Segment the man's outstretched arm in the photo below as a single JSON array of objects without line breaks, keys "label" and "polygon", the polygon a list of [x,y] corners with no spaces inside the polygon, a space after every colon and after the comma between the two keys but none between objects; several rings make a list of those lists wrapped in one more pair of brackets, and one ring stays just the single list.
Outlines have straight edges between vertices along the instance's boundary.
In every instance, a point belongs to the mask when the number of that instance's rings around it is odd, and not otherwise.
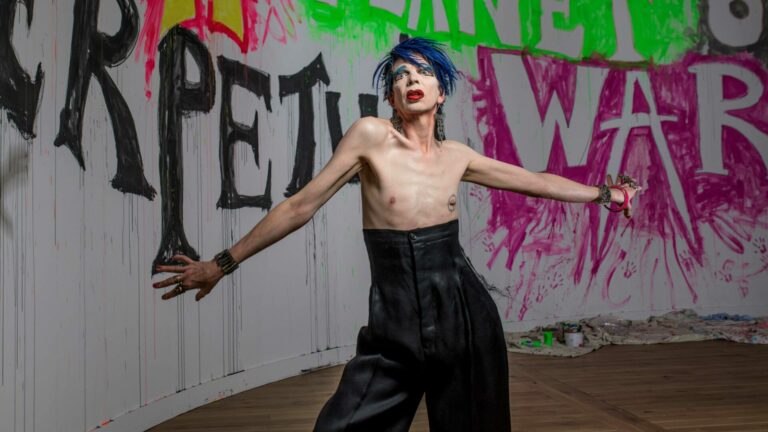
[{"label": "man's outstretched arm", "polygon": [[[596,201],[599,197],[600,191],[598,187],[585,185],[554,174],[531,172],[521,167],[496,160],[480,154],[466,146],[469,160],[463,180],[493,188],[507,190],[523,194],[529,196],[547,198],[565,202],[586,203]],[[624,202],[624,195],[621,190],[611,189],[611,201],[620,204]],[[630,199],[634,196],[636,190],[627,186],[626,190]]]},{"label": "man's outstretched arm", "polygon": [[[228,250],[237,263],[241,262],[278,241],[308,222],[319,208],[327,201],[362,168],[362,154],[365,144],[371,142],[376,131],[372,120],[363,118],[354,123],[343,137],[329,162],[307,185],[298,192],[277,205],[239,241]],[[178,255],[172,258],[187,265],[179,266],[158,266],[156,271],[177,273],[177,275],[154,284],[153,288],[163,288],[175,284],[182,287],[170,291],[161,296],[164,300],[174,297],[188,289],[199,289],[195,300],[199,300],[209,293],[224,274],[220,267],[213,261],[195,261],[183,255]]]}]

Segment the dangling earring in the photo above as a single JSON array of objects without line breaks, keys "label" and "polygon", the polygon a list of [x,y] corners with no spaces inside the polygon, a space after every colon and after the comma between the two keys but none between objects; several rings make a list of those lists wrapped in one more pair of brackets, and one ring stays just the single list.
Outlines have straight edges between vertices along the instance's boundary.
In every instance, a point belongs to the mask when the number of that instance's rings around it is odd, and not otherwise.
[{"label": "dangling earring", "polygon": [[441,103],[438,107],[435,117],[435,128],[434,135],[435,139],[441,142],[445,140],[444,119],[443,106]]},{"label": "dangling earring", "polygon": [[396,110],[393,109],[392,115],[390,119],[391,122],[395,130],[397,130],[399,133],[404,134],[403,128],[402,125],[402,120],[397,114]]}]

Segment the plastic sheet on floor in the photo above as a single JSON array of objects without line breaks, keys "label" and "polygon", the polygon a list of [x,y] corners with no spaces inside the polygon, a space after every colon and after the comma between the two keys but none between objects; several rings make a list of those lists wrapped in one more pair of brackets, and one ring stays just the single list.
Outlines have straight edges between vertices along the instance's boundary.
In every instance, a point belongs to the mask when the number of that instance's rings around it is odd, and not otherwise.
[{"label": "plastic sheet on floor", "polygon": [[[743,315],[716,314],[701,316],[688,308],[645,320],[632,320],[622,319],[609,315],[602,315],[578,321],[566,322],[540,327],[524,332],[505,332],[509,352],[572,357],[583,355],[610,344],[649,344],[712,340],[727,340],[741,343],[760,344],[768,344],[768,317],[754,317]],[[577,325],[583,335],[583,346],[568,347],[556,336],[560,328]],[[548,329],[555,331],[555,337],[551,346],[541,343],[544,339],[543,332]]]}]

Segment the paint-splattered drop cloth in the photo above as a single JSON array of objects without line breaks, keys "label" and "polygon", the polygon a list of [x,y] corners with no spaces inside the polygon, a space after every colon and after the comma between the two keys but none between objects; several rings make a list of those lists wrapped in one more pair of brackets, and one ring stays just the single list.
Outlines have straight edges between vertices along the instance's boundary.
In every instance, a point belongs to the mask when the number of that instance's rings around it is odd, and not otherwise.
[{"label": "paint-splattered drop cloth", "polygon": [[338,389],[323,407],[315,426],[317,432],[340,431],[408,431],[421,397],[425,394],[431,431],[505,432],[510,430],[507,352],[500,318],[495,304],[461,248],[458,238],[458,220],[409,231],[378,229],[364,229],[364,236],[371,266],[372,283],[369,299],[369,322],[359,331],[356,356],[345,366]]}]

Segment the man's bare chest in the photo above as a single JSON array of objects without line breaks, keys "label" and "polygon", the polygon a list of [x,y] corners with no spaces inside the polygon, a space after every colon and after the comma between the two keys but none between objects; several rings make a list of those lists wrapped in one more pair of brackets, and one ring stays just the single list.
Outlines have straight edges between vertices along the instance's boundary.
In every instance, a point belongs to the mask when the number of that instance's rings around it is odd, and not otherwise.
[{"label": "man's bare chest", "polygon": [[458,187],[464,171],[464,167],[448,155],[430,158],[420,158],[396,153],[369,162],[361,177],[363,181],[363,195],[368,207],[372,207],[378,211],[387,211],[405,214],[452,211],[456,204]]}]

